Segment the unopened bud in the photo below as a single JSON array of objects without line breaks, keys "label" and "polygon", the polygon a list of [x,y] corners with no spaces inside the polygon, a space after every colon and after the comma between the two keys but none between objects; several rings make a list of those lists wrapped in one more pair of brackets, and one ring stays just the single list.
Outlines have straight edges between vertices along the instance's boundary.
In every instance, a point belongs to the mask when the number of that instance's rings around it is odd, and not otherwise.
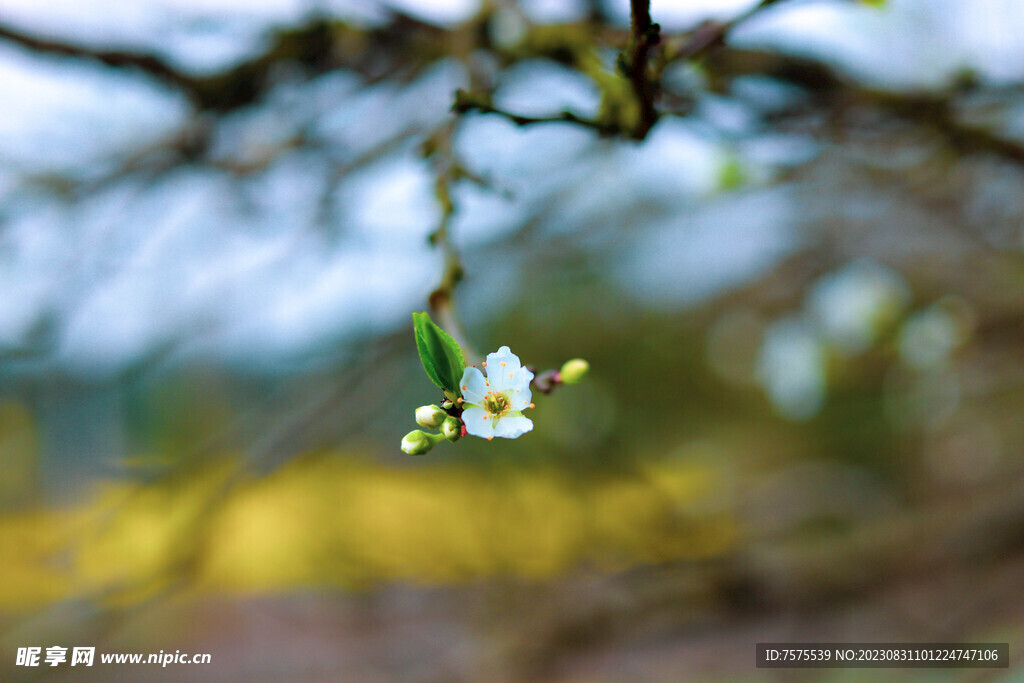
[{"label": "unopened bud", "polygon": [[454,405],[453,401],[449,400],[444,400],[441,405],[442,409],[447,410],[451,409]]},{"label": "unopened bud", "polygon": [[565,384],[573,384],[577,383],[585,376],[589,369],[589,363],[583,359],[578,358],[570,360],[563,364],[559,372],[560,376],[561,382]]},{"label": "unopened bud", "polygon": [[454,442],[461,438],[462,432],[462,425],[461,420],[452,416],[448,416],[441,425],[441,434],[450,441]]},{"label": "unopened bud", "polygon": [[401,450],[407,454],[415,456],[425,454],[430,451],[441,437],[441,435],[434,435],[428,434],[420,430],[415,430],[410,432],[402,439]]},{"label": "unopened bud", "polygon": [[415,421],[421,426],[431,428],[435,428],[441,425],[447,415],[439,406],[433,404],[428,406],[422,406],[416,409],[415,414]]}]

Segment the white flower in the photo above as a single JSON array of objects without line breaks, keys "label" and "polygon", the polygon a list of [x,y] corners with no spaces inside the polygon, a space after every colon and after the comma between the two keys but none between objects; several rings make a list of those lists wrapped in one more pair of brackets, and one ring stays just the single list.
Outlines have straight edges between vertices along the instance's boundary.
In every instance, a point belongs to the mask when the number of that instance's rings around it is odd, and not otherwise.
[{"label": "white flower", "polygon": [[465,406],[462,418],[468,434],[489,439],[495,437],[516,438],[533,429],[533,422],[520,412],[532,406],[530,384],[535,375],[522,366],[518,357],[511,353],[507,346],[503,346],[495,353],[489,354],[484,365],[487,371],[487,378],[476,367],[466,367],[460,385]]}]

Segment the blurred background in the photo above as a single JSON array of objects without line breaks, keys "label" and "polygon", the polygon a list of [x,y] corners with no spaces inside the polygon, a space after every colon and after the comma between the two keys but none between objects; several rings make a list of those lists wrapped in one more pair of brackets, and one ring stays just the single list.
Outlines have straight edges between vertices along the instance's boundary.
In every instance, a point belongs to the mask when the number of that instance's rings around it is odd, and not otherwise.
[{"label": "blurred background", "polygon": [[[94,0],[90,2],[5,0],[0,7],[0,638],[3,679],[164,680],[655,681],[704,680],[1019,680],[1019,663],[1002,670],[756,671],[753,644],[764,641],[1009,641],[1012,658],[1024,644],[1024,5],[1008,0],[777,0],[653,0],[665,50],[655,53],[661,117],[641,141],[567,122],[520,124],[501,114],[449,112],[460,87],[512,115],[606,120],[636,104],[615,63],[630,34],[626,0]],[[416,407],[440,399],[418,361],[410,321],[442,278],[444,255],[428,242],[451,201],[449,236],[466,272],[454,296],[466,334],[484,354],[504,344],[540,370],[583,356],[593,368],[584,383],[536,398],[535,430],[515,441],[466,439],[412,459],[398,450]],[[212,665],[13,667],[18,646],[95,646],[98,652],[210,652]]]}]

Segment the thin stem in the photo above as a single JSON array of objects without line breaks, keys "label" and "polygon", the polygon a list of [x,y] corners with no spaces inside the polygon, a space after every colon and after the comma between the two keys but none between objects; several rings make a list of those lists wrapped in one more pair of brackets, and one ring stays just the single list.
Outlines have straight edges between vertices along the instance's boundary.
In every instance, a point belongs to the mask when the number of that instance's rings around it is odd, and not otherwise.
[{"label": "thin stem", "polygon": [[454,290],[464,276],[464,268],[459,254],[451,238],[450,227],[456,208],[451,196],[450,186],[460,175],[459,167],[455,161],[451,140],[454,124],[453,120],[437,131],[428,142],[425,154],[432,162],[435,173],[435,194],[441,209],[441,218],[437,228],[429,237],[430,243],[441,249],[444,257],[444,265],[439,284],[429,296],[428,302],[437,323],[451,335],[461,347],[468,364],[480,363],[481,358],[469,342],[454,308]]},{"label": "thin stem", "polygon": [[603,136],[610,136],[620,132],[619,126],[612,124],[604,123],[591,119],[581,117],[569,111],[564,111],[552,116],[540,117],[523,116],[496,107],[484,102],[457,100],[451,109],[454,113],[459,114],[471,111],[477,111],[481,113],[500,115],[518,126],[526,126],[549,123],[570,123],[593,129]]}]

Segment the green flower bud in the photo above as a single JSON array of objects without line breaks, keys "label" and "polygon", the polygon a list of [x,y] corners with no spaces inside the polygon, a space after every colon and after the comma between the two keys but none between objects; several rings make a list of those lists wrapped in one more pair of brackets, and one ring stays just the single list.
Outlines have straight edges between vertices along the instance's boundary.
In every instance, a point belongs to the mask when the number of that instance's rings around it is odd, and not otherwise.
[{"label": "green flower bud", "polygon": [[453,401],[449,400],[444,400],[441,405],[442,409],[447,410],[451,409],[454,405]]},{"label": "green flower bud", "polygon": [[435,428],[441,425],[447,415],[439,406],[433,404],[428,406],[422,406],[416,409],[415,414],[416,422],[421,426],[429,428]]},{"label": "green flower bud", "polygon": [[583,359],[578,358],[570,360],[563,364],[560,370],[560,378],[562,383],[567,384],[574,384],[579,382],[585,376],[589,369],[589,363]]},{"label": "green flower bud", "polygon": [[461,420],[452,416],[448,416],[441,425],[441,434],[450,441],[454,442],[461,438],[461,431],[462,427]]},{"label": "green flower bud", "polygon": [[431,450],[438,442],[444,438],[441,434],[429,434],[419,430],[415,430],[410,432],[402,439],[401,450],[407,454],[415,456],[425,454]]}]

